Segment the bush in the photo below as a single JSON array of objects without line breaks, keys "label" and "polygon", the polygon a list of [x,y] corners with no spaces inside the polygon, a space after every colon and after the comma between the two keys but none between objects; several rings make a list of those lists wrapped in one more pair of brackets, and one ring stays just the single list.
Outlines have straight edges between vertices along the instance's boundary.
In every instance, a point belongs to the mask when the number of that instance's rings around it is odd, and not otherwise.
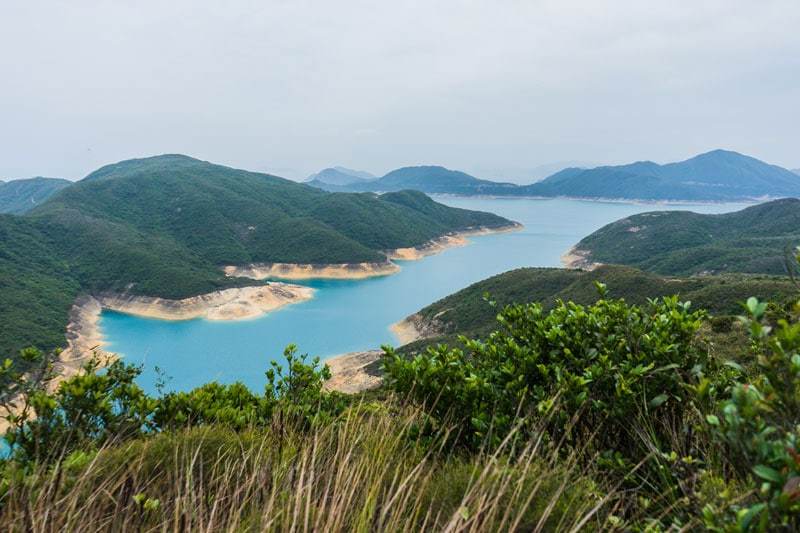
[{"label": "bush", "polygon": [[[60,383],[55,392],[48,392],[46,380],[30,378],[9,360],[0,371],[0,376],[7,384],[2,392],[2,398],[14,398],[25,405],[14,407],[8,399],[6,420],[11,423],[5,438],[16,458],[23,462],[36,461],[48,463],[67,456],[74,450],[97,448],[112,442],[125,441],[151,433],[213,423],[228,426],[236,431],[269,425],[277,414],[280,427],[308,428],[321,421],[327,421],[344,409],[346,403],[340,393],[323,391],[324,381],[330,378],[330,371],[315,358],[307,364],[307,355],[296,356],[296,346],[290,345],[283,354],[287,361],[286,369],[274,362],[266,373],[267,381],[264,395],[255,394],[240,382],[227,385],[212,382],[188,392],[173,392],[158,398],[150,397],[135,382],[141,371],[140,367],[116,361],[99,373],[99,361],[93,359],[84,368],[84,372]],[[31,350],[23,354],[32,364],[46,360],[41,353]]]},{"label": "bush", "polygon": [[[579,443],[592,433],[600,450],[610,450],[618,459],[639,461],[646,452],[641,437],[632,431],[638,420],[651,419],[643,426],[651,429],[658,446],[673,436],[672,425],[681,423],[695,396],[694,389],[702,384],[709,364],[707,353],[693,342],[704,313],[690,311],[688,304],[679,303],[675,297],[651,301],[644,308],[604,298],[589,307],[560,302],[548,313],[538,304],[507,306],[498,317],[499,328],[485,343],[461,338],[466,350],[438,346],[409,360],[388,349],[384,364],[389,386],[425,406],[437,423],[453,423],[460,442],[474,449],[483,445],[497,446],[516,422],[547,418],[550,438]],[[606,288],[598,284],[602,297]]]},{"label": "bush", "polygon": [[758,372],[749,382],[738,383],[731,388],[729,397],[721,402],[716,413],[707,415],[707,423],[715,440],[722,445],[727,462],[741,478],[748,480],[754,489],[743,502],[729,502],[727,513],[720,513],[711,505],[705,511],[706,524],[712,527],[734,527],[742,530],[755,529],[761,531],[779,526],[788,530],[797,530],[800,526],[800,427],[798,421],[800,410],[800,342],[800,305],[795,305],[791,322],[781,318],[774,329],[765,324],[767,317],[767,305],[752,298],[747,303],[748,317],[744,320],[750,329]]}]

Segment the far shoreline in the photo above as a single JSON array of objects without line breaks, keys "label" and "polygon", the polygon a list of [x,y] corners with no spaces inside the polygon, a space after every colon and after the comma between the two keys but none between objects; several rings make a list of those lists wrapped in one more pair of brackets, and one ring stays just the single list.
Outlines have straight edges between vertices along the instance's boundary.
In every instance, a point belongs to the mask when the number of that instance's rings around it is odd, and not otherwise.
[{"label": "far shoreline", "polygon": [[480,227],[446,234],[414,247],[400,248],[385,251],[386,258],[385,262],[374,262],[327,264],[277,263],[253,263],[239,266],[229,265],[222,267],[227,277],[240,277],[256,280],[280,279],[287,280],[334,279],[352,280],[391,275],[401,271],[401,266],[394,261],[414,261],[443,252],[448,249],[468,245],[470,237],[506,233],[521,230],[524,226],[516,221],[510,224],[494,228]]},{"label": "far shoreline", "polygon": [[225,321],[256,318],[287,305],[305,301],[313,298],[314,288],[277,282],[262,285],[225,289],[178,300],[173,300],[155,297],[112,294],[82,295],[77,298],[70,311],[68,324],[66,329],[67,347],[60,353],[56,362],[57,374],[50,386],[55,386],[65,379],[81,372],[83,366],[93,358],[99,358],[105,367],[118,358],[119,354],[103,349],[108,343],[100,327],[100,319],[103,311],[112,311],[139,317],[176,321],[198,319]]},{"label": "far shoreline", "polygon": [[681,205],[692,206],[738,204],[748,204],[755,205],[785,197],[773,197],[723,200],[687,200],[675,199],[663,200],[602,197],[556,196],[501,195],[469,195],[450,193],[425,193],[433,197],[467,199],[473,198],[478,199],[507,200],[567,200],[598,203],[645,205],[661,205],[670,206]]}]

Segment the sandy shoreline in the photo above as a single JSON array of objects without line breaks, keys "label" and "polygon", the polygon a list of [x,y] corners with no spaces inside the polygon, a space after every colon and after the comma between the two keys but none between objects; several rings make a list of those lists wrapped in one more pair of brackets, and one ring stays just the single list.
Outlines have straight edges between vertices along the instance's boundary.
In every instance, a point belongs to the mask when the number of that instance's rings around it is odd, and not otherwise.
[{"label": "sandy shoreline", "polygon": [[468,237],[516,231],[522,228],[521,224],[515,223],[501,228],[480,228],[444,235],[416,247],[400,248],[386,251],[386,262],[327,264],[269,263],[255,263],[239,266],[230,265],[222,267],[227,277],[243,277],[256,280],[262,280],[270,278],[293,280],[316,279],[362,279],[372,277],[390,275],[399,272],[401,267],[392,260],[411,261],[439,253],[449,248],[464,246],[469,244]]},{"label": "sandy shoreline", "polygon": [[444,335],[444,326],[437,318],[446,311],[442,311],[433,317],[427,319],[418,313],[412,314],[400,321],[393,324],[389,328],[395,336],[401,346],[420,340]]},{"label": "sandy shoreline", "polygon": [[350,394],[361,392],[379,387],[383,381],[380,369],[380,360],[383,355],[383,350],[368,350],[348,353],[332,357],[324,361],[331,371],[331,378],[323,384],[325,389]]},{"label": "sandy shoreline", "polygon": [[172,300],[152,297],[115,295],[111,294],[80,296],[72,307],[66,332],[67,348],[62,351],[55,363],[57,375],[51,383],[51,389],[62,381],[80,372],[85,364],[93,357],[97,356],[102,364],[110,364],[117,355],[102,348],[106,343],[99,326],[100,317],[103,310],[111,310],[132,315],[165,320],[187,320],[195,318],[203,318],[209,320],[233,320],[254,318],[286,305],[310,299],[315,291],[311,288],[281,283],[271,283],[268,285],[227,289],[179,300]]},{"label": "sandy shoreline", "polygon": [[293,280],[298,280],[315,278],[320,279],[362,279],[370,277],[390,275],[399,271],[400,267],[388,260],[382,263],[354,263],[332,264],[303,264],[281,263],[255,263],[243,266],[224,266],[225,275],[231,277],[243,277],[258,280],[270,278],[277,278]]},{"label": "sandy shoreline", "polygon": [[597,263],[590,260],[590,252],[587,250],[581,250],[574,246],[561,256],[561,261],[565,268],[574,269],[593,270],[599,266],[601,266],[601,263]]},{"label": "sandy shoreline", "polygon": [[413,315],[391,325],[389,328],[396,338],[401,346],[423,338],[423,335],[418,328],[417,324],[413,318],[416,315]]},{"label": "sandy shoreline", "polygon": [[[180,300],[171,300],[162,298],[113,294],[84,295],[77,298],[70,312],[66,332],[67,346],[54,362],[55,377],[48,384],[49,390],[55,390],[61,382],[83,371],[83,367],[94,357],[102,367],[107,366],[117,359],[117,354],[103,349],[106,343],[99,326],[100,317],[103,309],[160,320],[187,320],[197,318],[212,320],[236,320],[256,317],[288,304],[300,302],[312,298],[314,288],[276,282],[267,285],[227,289]],[[311,264],[267,263],[224,267],[225,274],[230,277],[243,277],[260,280],[272,277],[293,280],[317,278],[338,279],[360,279],[394,274],[402,268],[392,260],[418,260],[453,247],[465,246],[469,243],[468,237],[516,231],[522,228],[521,223],[499,228],[479,228],[445,235],[418,246],[386,251],[386,261],[373,263]],[[340,355],[325,361],[331,368],[333,376],[327,388],[353,393],[379,386],[382,380],[375,366],[383,351],[373,350]],[[427,335],[417,330],[415,325],[406,319],[390,327],[403,345]]]}]

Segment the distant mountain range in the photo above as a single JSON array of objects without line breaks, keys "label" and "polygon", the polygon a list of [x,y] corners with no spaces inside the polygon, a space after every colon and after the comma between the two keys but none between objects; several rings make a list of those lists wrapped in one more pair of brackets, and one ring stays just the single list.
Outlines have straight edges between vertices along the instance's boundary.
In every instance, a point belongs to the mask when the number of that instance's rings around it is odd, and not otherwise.
[{"label": "distant mountain range", "polygon": [[180,155],[167,155],[121,162],[100,168],[82,180],[66,186],[23,216],[0,213],[0,280],[14,280],[0,285],[0,354],[10,355],[31,344],[47,350],[63,345],[68,312],[78,294],[110,291],[135,295],[181,298],[254,282],[225,276],[221,266],[262,262],[327,264],[334,263],[387,262],[386,250],[423,245],[430,240],[455,231],[484,227],[499,228],[512,224],[498,215],[444,206],[417,191],[370,194],[333,194],[279,177],[221,166]]},{"label": "distant mountain range", "polygon": [[307,178],[306,182],[310,184],[316,183],[337,186],[343,186],[377,179],[378,178],[368,172],[350,169],[345,167],[337,166],[335,167],[327,168],[317,173],[313,174]]},{"label": "distant mountain range", "polygon": [[800,175],[800,169],[793,169],[792,172],[796,173],[796,174]]},{"label": "distant mountain range", "polygon": [[715,150],[681,162],[662,165],[647,161],[618,166],[608,166],[591,169],[566,169],[536,184],[527,187],[529,193],[542,196],[562,196],[596,198],[621,198],[651,200],[712,200],[717,201],[771,197],[800,196],[800,180],[797,175],[783,168],[731,151]]},{"label": "distant mountain range", "polygon": [[619,220],[602,228],[581,240],[576,246],[577,255],[582,257],[582,263],[622,264],[661,274],[679,275],[714,274],[729,272],[786,274],[786,254],[800,244],[800,199],[787,198],[756,205],[737,212],[714,215],[700,214],[688,211],[666,211],[642,213]]},{"label": "distant mountain range", "polygon": [[22,214],[34,208],[48,199],[51,195],[72,183],[66,179],[40,177],[25,179],[19,179],[6,182],[0,181],[0,213]]},{"label": "distant mountain range", "polygon": [[441,166],[415,166],[397,169],[392,171],[380,178],[369,181],[361,181],[342,186],[338,186],[319,182],[312,182],[308,184],[332,191],[367,192],[386,192],[410,189],[428,193],[470,195],[494,195],[513,194],[519,186],[509,183],[503,183],[480,179],[463,172],[449,169]]},{"label": "distant mountain range", "polygon": [[605,166],[588,169],[567,167],[539,182],[528,185],[519,185],[479,179],[466,173],[437,166],[406,167],[391,172],[380,178],[369,181],[357,181],[341,185],[324,183],[318,180],[309,184],[328,190],[385,192],[406,189],[414,189],[429,193],[472,195],[593,198],[662,201],[726,201],[800,196],[800,178],[793,172],[732,151],[715,150],[681,162],[662,165],[648,161],[616,166]]}]

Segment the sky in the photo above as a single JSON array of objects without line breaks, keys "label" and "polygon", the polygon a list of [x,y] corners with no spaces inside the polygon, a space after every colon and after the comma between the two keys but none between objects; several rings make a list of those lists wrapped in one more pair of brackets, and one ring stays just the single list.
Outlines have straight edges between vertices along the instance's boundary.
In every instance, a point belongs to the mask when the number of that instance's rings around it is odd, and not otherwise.
[{"label": "sky", "polygon": [[562,163],[614,164],[646,159],[667,163],[717,148],[736,150],[791,169],[800,167],[800,0],[579,0],[302,1],[119,0],[13,1],[0,2],[0,180],[40,175],[78,179],[108,162],[163,153],[182,153],[214,162],[299,179],[323,167],[341,165],[381,174],[401,166],[436,163],[487,178],[525,182]]}]

